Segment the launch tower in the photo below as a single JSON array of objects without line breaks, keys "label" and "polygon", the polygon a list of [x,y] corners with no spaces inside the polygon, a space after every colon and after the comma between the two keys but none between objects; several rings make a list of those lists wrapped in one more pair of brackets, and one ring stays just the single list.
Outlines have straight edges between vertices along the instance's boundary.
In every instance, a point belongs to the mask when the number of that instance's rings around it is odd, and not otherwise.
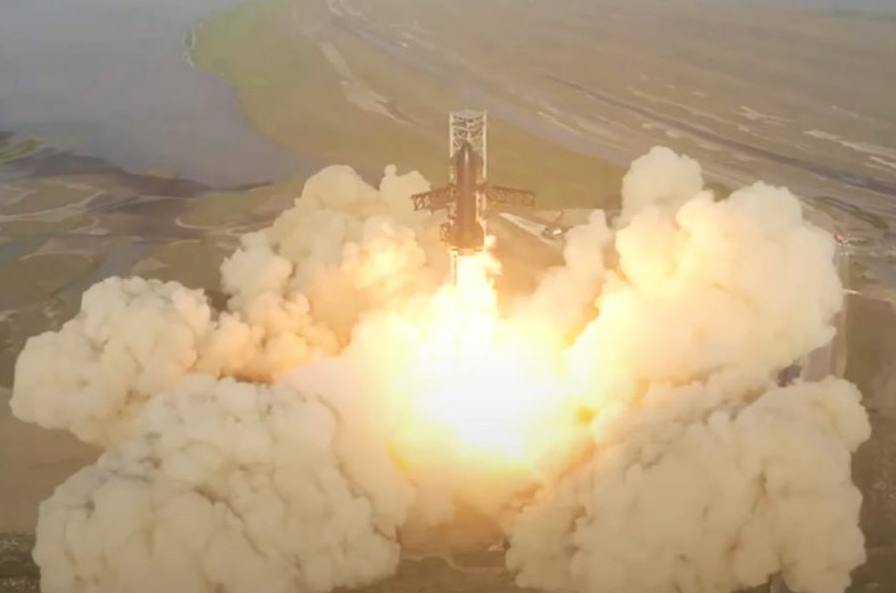
[{"label": "launch tower", "polygon": [[465,142],[469,143],[473,150],[480,159],[480,165],[478,172],[477,184],[485,184],[487,177],[487,115],[485,111],[463,110],[449,113],[449,136],[448,157],[450,165],[449,172],[449,181],[452,185],[457,182],[457,174],[454,158]]},{"label": "launch tower", "polygon": [[415,209],[446,210],[448,219],[441,227],[442,238],[455,253],[471,254],[484,248],[485,222],[494,206],[534,206],[534,195],[531,191],[490,184],[487,178],[487,112],[474,110],[463,110],[449,113],[448,147],[449,155],[449,180],[446,186],[436,188],[412,196]]},{"label": "launch tower", "polygon": [[[472,147],[474,153],[478,159],[479,166],[477,167],[476,182],[477,187],[484,187],[487,180],[487,111],[467,110],[449,112],[449,144],[448,148],[449,166],[449,185],[456,185],[458,178],[458,174],[455,157],[466,142]],[[486,232],[486,222],[484,214],[487,206],[484,192],[477,191],[475,196],[476,202],[476,218],[484,234]],[[449,220],[455,219],[457,202],[448,207]]]}]

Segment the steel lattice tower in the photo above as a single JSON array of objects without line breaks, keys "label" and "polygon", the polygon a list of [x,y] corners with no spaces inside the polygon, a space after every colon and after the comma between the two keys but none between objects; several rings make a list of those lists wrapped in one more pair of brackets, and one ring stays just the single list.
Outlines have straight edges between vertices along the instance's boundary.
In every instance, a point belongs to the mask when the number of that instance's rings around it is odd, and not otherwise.
[{"label": "steel lattice tower", "polygon": [[450,183],[456,183],[456,174],[453,164],[455,154],[465,141],[469,143],[481,160],[478,183],[484,183],[487,178],[487,115],[485,111],[465,110],[449,113],[449,151],[448,156],[451,163],[449,173]]}]

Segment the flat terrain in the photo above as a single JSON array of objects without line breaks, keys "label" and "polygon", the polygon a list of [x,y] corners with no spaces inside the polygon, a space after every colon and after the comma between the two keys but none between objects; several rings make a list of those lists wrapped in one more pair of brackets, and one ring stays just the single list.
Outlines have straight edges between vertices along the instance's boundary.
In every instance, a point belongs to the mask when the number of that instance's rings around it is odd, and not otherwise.
[{"label": "flat terrain", "polygon": [[[334,7],[318,1],[259,0],[220,14],[197,29],[193,58],[196,65],[221,74],[236,87],[243,112],[258,129],[298,155],[312,155],[330,162],[346,163],[375,176],[388,164],[395,163],[403,170],[417,169],[435,183],[441,183],[447,176],[447,115],[450,110],[484,106],[478,99],[440,76],[405,66],[342,23]],[[616,204],[623,166],[558,145],[546,145],[544,140],[498,112],[491,112],[489,122],[489,176],[497,182],[535,189],[543,207],[589,204],[593,206]]]},{"label": "flat terrain", "polygon": [[800,5],[790,8],[709,0],[696,2],[558,0],[550,3],[503,0],[440,2],[433,0],[255,0],[217,15],[197,29],[192,55],[196,65],[221,75],[237,89],[241,110],[258,129],[298,155],[351,164],[372,178],[390,161],[405,169],[418,169],[436,184],[445,179],[446,112],[463,107],[489,110],[489,176],[493,181],[535,189],[540,207],[617,206],[621,176],[630,161],[659,143],[700,160],[707,180],[724,190],[761,180],[789,187],[813,206],[831,213],[842,231],[864,247],[865,285],[875,290],[896,281],[892,266],[896,245],[892,229],[896,211],[896,65],[896,14]]},{"label": "flat terrain", "polygon": [[[209,191],[190,183],[158,177],[127,174],[112,168],[99,172],[38,175],[21,174],[21,170],[40,170],[49,162],[58,167],[58,155],[34,155],[34,144],[0,137],[0,154],[8,155],[17,168],[6,171],[8,180],[0,182],[0,477],[0,533],[34,531],[38,503],[49,496],[58,484],[95,458],[98,453],[64,432],[48,431],[12,418],[8,405],[15,361],[26,340],[37,333],[57,329],[77,312],[84,289],[110,275],[133,275],[179,281],[188,286],[214,289],[219,285],[218,268],[223,257],[234,249],[238,233],[266,225],[293,201],[301,182],[288,183],[235,192]],[[4,582],[4,553],[0,545],[0,587],[33,587],[21,574]],[[75,169],[91,169],[76,159],[64,158]]]},{"label": "flat terrain", "polygon": [[662,140],[706,163],[707,168],[743,181],[760,177],[812,189],[841,183],[849,187],[875,189],[892,194],[896,180],[896,108],[891,99],[896,93],[896,15],[837,10],[788,8],[771,3],[694,2],[561,0],[549,3],[502,0],[442,2],[435,0],[330,1],[334,22],[408,67],[431,64],[430,69],[459,88],[475,89],[478,98],[541,135],[623,163]]},{"label": "flat terrain", "polygon": [[[464,107],[487,108],[490,113],[490,168],[496,178],[534,185],[548,205],[607,197],[619,186],[608,176],[588,176],[611,164],[621,168],[653,144],[666,142],[702,161],[713,177],[731,184],[763,179],[791,186],[807,196],[845,194],[871,212],[889,208],[881,197],[896,194],[896,109],[890,99],[896,94],[896,17],[857,11],[792,9],[713,2],[671,3],[649,0],[626,2],[571,0],[547,3],[506,0],[439,2],[435,0],[257,0],[216,16],[199,29],[193,54],[196,64],[221,74],[237,88],[243,111],[264,133],[299,152],[325,155],[364,168],[395,160],[435,178],[444,166],[438,151],[423,152],[427,147],[444,145],[445,111]],[[538,171],[551,173],[542,186]]]},{"label": "flat terrain", "polygon": [[[481,107],[489,110],[489,174],[494,182],[535,189],[541,208],[616,207],[622,175],[629,161],[659,142],[697,158],[721,190],[759,179],[790,186],[808,202],[831,213],[855,242],[852,283],[875,298],[850,297],[847,376],[861,386],[872,414],[874,437],[856,457],[856,478],[865,493],[863,526],[869,538],[869,564],[858,571],[853,591],[896,592],[896,438],[896,374],[896,313],[890,303],[896,284],[892,242],[896,205],[896,17],[857,11],[650,0],[452,0],[254,0],[216,14],[193,31],[189,56],[196,67],[220,77],[234,88],[240,112],[266,139],[257,152],[279,160],[283,150],[296,162],[297,178],[252,189],[212,188],[164,173],[125,173],[82,156],[49,154],[37,139],[0,136],[0,532],[32,532],[40,499],[97,454],[65,434],[46,431],[11,418],[7,406],[15,359],[28,336],[60,326],[76,312],[83,289],[110,275],[140,274],[213,290],[218,284],[217,266],[242,232],[266,225],[299,194],[304,173],[330,163],[349,163],[373,181],[388,163],[423,172],[434,184],[445,180],[447,111]],[[513,591],[513,585],[494,555],[476,554],[463,558],[408,558],[395,579],[370,588],[370,592]],[[27,562],[28,541],[0,537],[0,591],[36,591],[35,568]],[[537,268],[553,259],[513,234],[513,228],[493,227],[530,267],[507,287],[530,285]],[[222,163],[242,159],[240,151],[221,150]],[[153,130],[153,149],[167,142],[165,131]],[[238,129],[209,142],[219,146],[242,133]],[[214,159],[195,159],[199,163],[220,174]],[[160,159],[159,168],[181,170],[168,159]],[[269,169],[254,162],[251,171]]]},{"label": "flat terrain", "polygon": [[[269,139],[258,134],[243,118],[235,117],[237,97],[226,81],[209,73],[195,70],[185,56],[192,27],[215,12],[240,4],[242,0],[153,0],[149,2],[122,2],[118,0],[81,0],[72,3],[53,0],[30,0],[26,2],[0,2],[0,39],[4,39],[0,64],[0,131],[8,130],[44,144],[67,148],[111,161],[130,170],[163,169],[209,184],[243,184],[287,179],[299,162]],[[10,154],[0,152],[0,165]]]}]

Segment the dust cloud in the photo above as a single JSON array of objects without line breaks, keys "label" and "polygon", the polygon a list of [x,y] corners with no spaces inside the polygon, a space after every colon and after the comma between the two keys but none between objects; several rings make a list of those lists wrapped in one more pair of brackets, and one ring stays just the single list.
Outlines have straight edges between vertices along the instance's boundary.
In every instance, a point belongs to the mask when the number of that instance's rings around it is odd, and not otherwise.
[{"label": "dust cloud", "polygon": [[11,409],[18,418],[52,429],[65,429],[105,450],[97,463],[68,479],[40,508],[35,554],[45,592],[327,592],[372,583],[395,573],[402,553],[402,532],[450,523],[462,504],[499,524],[509,545],[505,561],[520,585],[589,593],[692,591],[725,593],[764,582],[778,572],[792,589],[809,593],[841,593],[866,555],[858,521],[861,496],[850,477],[851,455],[871,434],[858,389],[836,378],[778,386],[777,371],[833,339],[832,318],[843,305],[833,237],[805,220],[799,200],[787,190],[758,183],[721,200],[705,189],[698,162],[658,147],[633,163],[623,182],[623,213],[613,221],[602,211],[569,232],[562,266],[546,271],[536,291],[501,305],[491,283],[501,266],[488,252],[456,261],[458,284],[447,283],[449,261],[434,218],[412,210],[410,195],[430,188],[422,176],[388,167],[377,189],[346,167],[329,167],[309,179],[294,206],[263,231],[247,234],[219,271],[228,306],[214,311],[203,292],[153,280],[109,278],[85,292],[80,313],[59,331],[31,338],[17,361]]}]

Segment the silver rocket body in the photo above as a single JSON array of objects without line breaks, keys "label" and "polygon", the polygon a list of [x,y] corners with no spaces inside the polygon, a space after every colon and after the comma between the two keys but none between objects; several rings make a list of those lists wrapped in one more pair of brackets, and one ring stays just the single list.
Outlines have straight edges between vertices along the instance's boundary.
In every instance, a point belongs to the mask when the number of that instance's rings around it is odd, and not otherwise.
[{"label": "silver rocket body", "polygon": [[479,209],[480,202],[478,194],[478,157],[470,144],[465,142],[457,152],[455,156],[456,185],[455,212],[447,231],[447,241],[458,253],[467,254],[482,250],[484,243],[484,232],[481,213]]}]

